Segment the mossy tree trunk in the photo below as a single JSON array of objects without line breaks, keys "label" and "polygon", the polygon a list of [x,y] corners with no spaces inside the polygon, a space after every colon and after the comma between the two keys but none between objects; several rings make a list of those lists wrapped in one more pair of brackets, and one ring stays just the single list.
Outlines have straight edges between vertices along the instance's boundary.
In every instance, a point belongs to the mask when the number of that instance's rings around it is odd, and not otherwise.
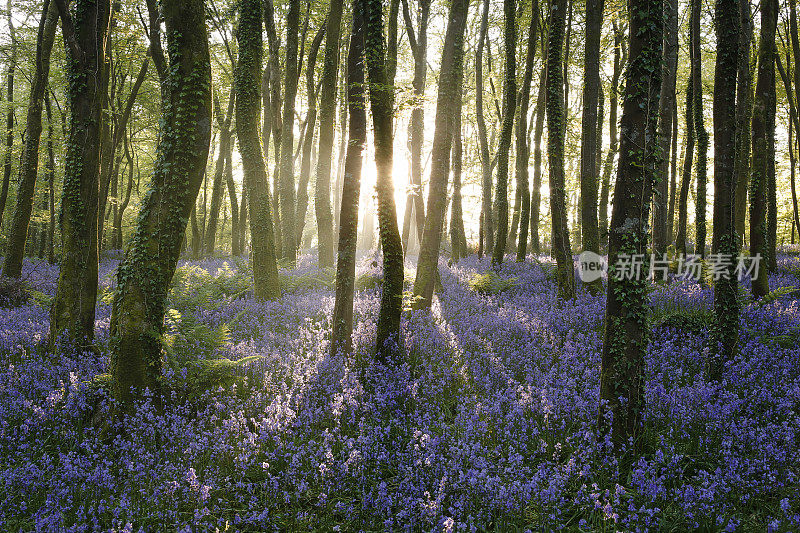
[{"label": "mossy tree trunk", "polygon": [[58,9],[53,0],[45,0],[37,35],[35,71],[31,86],[27,112],[26,131],[21,159],[20,176],[17,192],[17,198],[2,270],[4,277],[20,278],[25,249],[25,245],[31,218],[39,161],[39,148],[42,130],[42,119],[43,101],[50,69],[50,58],[58,23]]},{"label": "mossy tree trunk", "polygon": [[674,109],[676,105],[676,87],[678,48],[678,7],[677,0],[665,0],[664,5],[664,16],[665,20],[664,35],[664,58],[662,68],[662,80],[658,126],[658,131],[661,159],[657,176],[653,201],[653,250],[657,258],[661,259],[665,255],[668,243],[669,191],[669,173],[670,151],[672,138]]},{"label": "mossy tree trunk", "polygon": [[[626,84],[620,128],[620,153],[609,237],[609,275],[600,382],[600,425],[608,430],[619,454],[631,438],[635,446],[641,428],[644,406],[644,357],[648,342],[647,307],[648,282],[646,275],[617,278],[619,273],[617,263],[621,257],[647,253],[649,211],[658,162],[657,122],[661,81],[661,68],[663,45],[663,16],[661,0],[630,0],[628,4],[629,28],[629,62],[626,72]],[[645,259],[644,273],[648,265]]]},{"label": "mossy tree trunk", "polygon": [[367,121],[365,104],[364,75],[364,61],[365,25],[364,0],[352,0],[352,25],[347,62],[346,78],[347,86],[347,104],[349,108],[349,140],[346,153],[341,208],[339,219],[339,237],[335,291],[335,300],[332,327],[331,352],[334,356],[338,354],[348,354],[352,352],[353,310],[360,183],[363,155],[367,134]]},{"label": "mossy tree trunk", "polygon": [[508,200],[508,182],[510,151],[516,107],[516,95],[517,91],[516,74],[516,0],[504,0],[504,51],[503,118],[497,154],[497,184],[496,188],[497,224],[497,230],[495,243],[492,255],[492,265],[500,265],[503,261],[505,256],[509,225]]},{"label": "mossy tree trunk", "polygon": [[46,171],[48,183],[48,196],[49,218],[47,244],[48,261],[51,265],[55,263],[55,229],[56,223],[55,200],[55,162],[53,142],[53,120],[49,94],[46,94],[44,99],[48,123],[47,150]]},{"label": "mossy tree trunk", "polygon": [[219,139],[219,146],[212,185],[211,201],[205,237],[204,248],[206,254],[214,255],[216,245],[216,237],[218,220],[223,198],[223,185],[225,170],[231,149],[232,133],[231,124],[234,112],[235,96],[235,91],[232,90],[229,96],[226,113],[222,115],[220,110],[215,107],[216,120],[220,130]]},{"label": "mossy tree trunk", "polygon": [[[238,257],[242,254],[240,234],[243,230],[239,215],[240,213],[239,200],[237,196],[236,187],[232,171],[232,149],[229,145],[229,150],[226,156],[226,162],[224,172],[225,181],[230,203],[232,225],[231,234],[231,252],[234,257]],[[245,202],[244,196],[241,201]]]},{"label": "mossy tree trunk", "polygon": [[286,18],[285,75],[283,109],[283,119],[281,135],[280,164],[279,182],[280,186],[281,250],[281,257],[291,265],[295,264],[297,251],[295,210],[296,202],[294,166],[294,127],[295,103],[298,81],[298,37],[300,13],[300,0],[289,0]]},{"label": "mossy tree trunk", "polygon": [[103,74],[105,48],[111,9],[110,0],[77,0],[73,15],[68,9],[66,0],[55,0],[59,9],[64,40],[67,45],[67,67],[70,125],[66,148],[65,165],[60,216],[61,224],[62,251],[58,283],[51,311],[49,346],[52,350],[58,338],[65,336],[71,344],[87,348],[93,341],[99,255],[98,251],[97,232],[100,159],[100,135],[105,88],[101,83],[108,78]]},{"label": "mossy tree trunk", "polygon": [[695,229],[696,240],[695,245],[695,254],[705,257],[706,236],[707,232],[706,224],[707,188],[707,156],[709,140],[705,124],[703,111],[702,80],[702,60],[700,28],[702,0],[691,0],[690,29],[691,27],[690,40],[692,50],[691,63],[691,73],[693,104],[692,108],[696,141],[697,156],[696,167],[696,186]]},{"label": "mossy tree trunk", "polygon": [[691,77],[687,84],[685,96],[685,123],[686,127],[684,153],[684,157],[678,203],[678,226],[676,238],[676,252],[683,257],[687,254],[688,199],[692,175],[692,166],[694,154],[695,138],[694,129],[692,83]]},{"label": "mossy tree trunk", "polygon": [[318,233],[318,259],[320,267],[333,267],[334,249],[333,216],[331,209],[331,171],[333,158],[334,124],[336,110],[337,76],[339,65],[339,51],[343,0],[331,0],[326,25],[326,30],[323,69],[321,82],[320,95],[318,156],[316,170],[315,205]]},{"label": "mossy tree trunk", "polygon": [[547,62],[547,98],[546,107],[547,115],[550,200],[552,223],[552,251],[557,263],[558,296],[567,301],[575,297],[575,279],[567,216],[564,163],[564,149],[565,137],[564,116],[563,47],[567,5],[566,0],[550,0],[549,28]]},{"label": "mossy tree trunk", "polygon": [[[598,128],[598,109],[602,87],[600,77],[600,41],[602,30],[604,0],[587,0],[586,11],[586,23],[584,53],[584,74],[580,171],[580,193],[581,201],[580,210],[581,222],[582,250],[598,253],[600,244],[598,213],[598,179],[600,171],[597,165],[598,144],[602,144],[601,132]],[[602,281],[598,279],[586,285],[593,294],[602,290]]]},{"label": "mossy tree trunk", "polygon": [[767,270],[769,246],[767,213],[768,209],[768,192],[770,168],[769,160],[770,156],[769,143],[771,137],[774,141],[774,117],[776,105],[775,78],[775,61],[776,49],[775,42],[778,12],[777,0],[763,0],[760,6],[761,22],[758,56],[758,67],[752,123],[752,164],[750,184],[750,256],[760,255],[761,261],[758,275],[752,282],[752,292],[757,299],[769,293]]},{"label": "mossy tree trunk", "polygon": [[204,175],[210,142],[212,114],[210,58],[203,0],[162,0],[161,5],[169,52],[168,85],[168,99],[164,102],[162,127],[157,150],[157,158],[148,190],[144,199],[135,231],[117,275],[118,286],[113,305],[111,325],[111,358],[112,390],[116,398],[126,405],[146,388],[158,390],[161,370],[161,336],[163,331],[166,295],[176,267],[188,217],[193,207]]},{"label": "mossy tree trunk", "polygon": [[378,359],[383,360],[399,348],[400,323],[404,274],[403,263],[403,249],[397,219],[392,171],[393,163],[393,118],[394,86],[387,83],[387,77],[382,6],[380,0],[366,0],[365,54],[366,59],[377,172],[377,193],[379,228],[383,258],[383,270],[384,276],[380,309],[377,328],[376,349]]},{"label": "mossy tree trunk", "polygon": [[[546,100],[546,68],[542,68],[539,79],[535,116],[533,139],[534,172],[532,184],[530,221],[531,249],[534,254],[539,254],[541,246],[540,242],[539,225],[541,202],[542,150],[542,140],[544,127]],[[542,58],[546,57],[546,34],[544,30],[541,37],[542,43]]]},{"label": "mossy tree trunk", "polygon": [[744,244],[747,209],[747,198],[750,176],[751,134],[751,125],[753,109],[753,72],[754,64],[752,60],[751,45],[754,28],[749,0],[739,0],[741,27],[739,38],[739,48],[737,80],[736,158],[735,175],[736,190],[735,197],[735,227],[740,245]]},{"label": "mossy tree trunk", "polygon": [[414,74],[412,82],[414,101],[409,128],[409,143],[411,155],[410,170],[411,181],[407,197],[403,222],[402,242],[404,249],[407,249],[412,225],[412,209],[414,214],[414,225],[417,236],[421,242],[425,219],[424,202],[424,192],[422,184],[422,152],[424,140],[424,105],[426,77],[428,66],[427,58],[428,26],[431,4],[431,0],[418,0],[418,30],[414,31],[413,25],[407,0],[403,0],[402,4],[408,39],[414,59]]},{"label": "mossy tree trunk", "polygon": [[[268,299],[280,296],[275,245],[267,174],[259,132],[261,97],[260,93],[261,85],[263,46],[261,35],[262,24],[258,0],[240,0],[240,16],[237,38],[239,45],[239,55],[234,78],[236,127],[244,174],[246,197],[250,212],[250,222],[254,284],[254,294],[257,299]],[[239,217],[240,229],[244,226],[243,217]]]},{"label": "mossy tree trunk", "polygon": [[448,182],[452,144],[456,123],[455,116],[460,114],[460,106],[463,80],[463,44],[469,0],[454,0],[451,5],[442,52],[433,143],[431,158],[431,168],[427,212],[412,297],[412,309],[430,309],[432,301],[435,283],[438,278],[438,261],[442,232],[446,211]]},{"label": "mossy tree trunk", "polygon": [[517,191],[516,195],[520,202],[519,219],[518,225],[519,233],[516,249],[516,258],[518,262],[524,261],[527,253],[528,231],[530,219],[530,200],[529,173],[528,168],[530,152],[530,137],[528,127],[528,113],[533,72],[533,60],[536,54],[538,35],[538,23],[539,9],[538,0],[534,0],[531,5],[531,20],[528,31],[528,37],[525,67],[519,101],[519,112],[517,118],[515,171],[517,182]]},{"label": "mossy tree trunk", "polygon": [[308,103],[305,132],[303,142],[300,176],[297,195],[296,230],[296,242],[299,250],[302,240],[308,205],[308,188],[311,171],[312,159],[312,150],[316,131],[317,111],[317,93],[314,81],[314,74],[319,50],[326,29],[323,24],[317,31],[310,47],[306,69],[306,91]]},{"label": "mossy tree trunk", "polygon": [[[282,166],[282,162],[280,156],[282,143],[281,139],[283,129],[281,111],[281,80],[280,41],[278,36],[274,19],[274,6],[272,0],[264,0],[263,5],[265,27],[268,40],[269,52],[268,66],[269,74],[269,107],[264,109],[265,116],[269,108],[268,116],[264,120],[271,125],[274,150],[273,159],[275,163],[273,174],[273,185],[274,199],[272,213],[276,253],[280,256],[282,248],[282,227],[280,214],[281,196],[280,174]],[[240,213],[240,229],[244,232],[246,227],[245,216],[247,208],[247,202],[243,200],[240,208],[246,211]],[[242,240],[241,249],[245,249],[245,235],[241,234]],[[299,11],[297,16],[299,25]]]},{"label": "mossy tree trunk", "polygon": [[484,0],[483,4],[476,56],[475,72],[476,94],[475,98],[476,114],[476,123],[478,132],[482,179],[481,236],[479,244],[479,256],[485,250],[492,251],[494,244],[494,235],[492,191],[492,166],[484,114],[483,99],[483,52],[488,36],[488,22],[489,0]]},{"label": "mossy tree trunk", "polygon": [[6,135],[5,139],[6,149],[3,168],[3,180],[0,189],[0,228],[2,225],[8,194],[12,171],[12,163],[14,139],[14,86],[17,57],[17,47],[16,34],[12,16],[12,5],[11,0],[8,0],[7,7],[7,17],[10,40],[10,49],[8,53],[7,73],[6,77],[7,83],[6,89],[7,95],[8,107],[6,115]]}]

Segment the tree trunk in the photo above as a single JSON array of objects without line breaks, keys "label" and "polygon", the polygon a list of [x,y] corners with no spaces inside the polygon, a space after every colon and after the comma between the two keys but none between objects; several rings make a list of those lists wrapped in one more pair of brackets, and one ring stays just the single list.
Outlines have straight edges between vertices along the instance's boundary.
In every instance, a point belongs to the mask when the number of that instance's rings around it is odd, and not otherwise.
[{"label": "tree trunk", "polygon": [[557,263],[558,296],[565,301],[575,297],[575,285],[574,270],[567,217],[564,164],[565,120],[564,105],[563,59],[562,55],[567,4],[567,0],[550,0],[550,13],[547,62],[547,103],[548,151],[551,213],[552,219],[552,251]]},{"label": "tree trunk", "polygon": [[516,254],[516,260],[520,262],[524,261],[527,253],[528,229],[530,222],[530,196],[528,167],[530,152],[530,142],[528,126],[528,115],[533,69],[533,60],[536,53],[537,43],[538,16],[539,12],[538,0],[534,0],[531,5],[531,22],[529,28],[525,68],[519,102],[519,111],[517,125],[517,150],[515,164],[515,171],[517,178],[517,196],[521,200],[519,220],[519,233]]},{"label": "tree trunk", "polygon": [[[295,100],[297,90],[298,74],[298,39],[300,4],[300,0],[289,0],[286,18],[286,26],[287,36],[285,50],[285,76],[283,110],[283,121],[281,135],[280,164],[280,215],[282,228],[281,233],[281,256],[290,265],[294,265],[296,260],[296,228],[295,211],[296,207],[294,165],[293,159]],[[251,216],[251,221],[256,217]]]},{"label": "tree trunk", "polygon": [[[537,99],[535,114],[535,121],[533,142],[534,172],[531,199],[530,227],[532,252],[537,255],[540,251],[539,221],[541,204],[542,146],[542,139],[544,127],[546,96],[546,68],[542,68],[539,79]],[[546,37],[543,31],[542,40],[542,56],[546,58]]]},{"label": "tree trunk", "polygon": [[460,86],[456,96],[457,100],[455,104],[453,130],[452,152],[453,192],[451,207],[450,234],[453,262],[457,263],[461,257],[465,257],[468,253],[463,217],[462,196],[462,165],[463,151],[461,126],[463,101],[463,86]]},{"label": "tree trunk", "polygon": [[516,23],[515,17],[516,0],[504,0],[504,56],[505,54],[503,97],[504,106],[503,119],[497,154],[497,196],[496,203],[498,212],[497,236],[492,256],[492,265],[499,265],[503,262],[506,249],[506,243],[508,235],[508,195],[507,197],[510,149],[516,106]]},{"label": "tree trunk", "polygon": [[[225,171],[225,177],[226,185],[229,197],[232,223],[231,238],[231,252],[234,257],[239,257],[242,253],[240,232],[243,232],[243,228],[242,223],[239,217],[240,210],[236,190],[236,186],[233,178],[232,167],[232,154],[229,146],[229,151],[226,155]],[[244,196],[241,201],[245,203]]]},{"label": "tree trunk", "polygon": [[713,110],[714,144],[714,203],[712,253],[720,254],[723,270],[714,284],[714,310],[716,327],[711,331],[716,347],[709,365],[709,376],[713,379],[721,378],[725,362],[732,359],[738,335],[739,321],[738,283],[735,272],[738,250],[738,241],[735,226],[735,202],[736,130],[737,121],[736,104],[737,79],[740,27],[739,0],[717,0],[715,10],[715,25],[717,41]]},{"label": "tree trunk", "polygon": [[751,42],[753,38],[753,22],[749,0],[739,0],[739,5],[741,21],[741,31],[739,36],[738,77],[737,85],[736,158],[735,176],[736,184],[735,207],[735,226],[738,236],[739,244],[743,245],[745,236],[745,224],[747,213],[747,199],[750,177],[751,125],[753,110],[753,92],[752,88],[754,63],[751,58]]},{"label": "tree trunk", "polygon": [[386,362],[387,356],[399,349],[400,322],[404,273],[403,264],[403,249],[397,222],[392,175],[393,157],[393,114],[394,86],[387,85],[382,7],[380,0],[365,0],[366,25],[365,49],[368,77],[368,83],[374,135],[375,159],[377,170],[377,185],[378,213],[383,261],[384,280],[377,328],[376,349],[378,359]]},{"label": "tree trunk", "polygon": [[763,0],[760,5],[761,23],[758,56],[758,67],[752,123],[752,167],[750,183],[750,253],[752,257],[760,256],[759,274],[752,281],[752,292],[757,299],[769,293],[767,269],[769,246],[767,213],[768,209],[768,192],[770,168],[769,161],[770,154],[769,145],[770,136],[774,139],[774,117],[776,105],[775,80],[775,58],[776,52],[775,41],[778,12],[777,0]]},{"label": "tree trunk", "polygon": [[[281,68],[279,55],[280,51],[280,42],[276,31],[274,19],[274,8],[272,0],[264,0],[264,15],[265,27],[268,38],[269,54],[270,119],[274,148],[274,158],[273,184],[274,198],[272,215],[276,253],[280,257],[283,248],[282,227],[280,214],[281,196],[280,173],[282,168],[281,151],[283,129],[281,111]],[[243,217],[240,213],[240,230],[245,232],[246,224]],[[245,251],[245,236],[242,232],[242,251]],[[242,201],[242,209],[247,209],[247,202]],[[295,186],[292,181],[292,191]],[[299,12],[297,17],[299,25]]]},{"label": "tree trunk", "polygon": [[[127,161],[129,175],[126,189],[123,200],[120,204],[115,214],[113,222],[113,240],[112,247],[116,249],[123,249],[123,244],[122,223],[124,215],[130,200],[134,181],[134,159],[129,149],[127,139],[125,139],[125,146],[124,151]],[[138,175],[138,167],[137,172]]]},{"label": "tree trunk", "polygon": [[10,39],[10,47],[7,71],[7,92],[8,108],[6,118],[6,151],[3,169],[3,181],[0,187],[0,227],[2,227],[9,189],[12,170],[12,159],[14,132],[14,82],[17,57],[17,46],[15,30],[12,17],[12,7],[11,0],[8,0],[7,9],[8,24]]},{"label": "tree trunk", "polygon": [[312,157],[312,150],[315,135],[317,114],[316,102],[317,96],[315,89],[314,76],[318,53],[325,31],[325,26],[321,25],[317,32],[310,47],[306,71],[306,89],[308,104],[306,123],[306,129],[303,143],[300,178],[297,195],[297,206],[296,221],[297,225],[296,238],[296,247],[300,249],[308,205],[308,184],[311,171]]},{"label": "tree trunk", "polygon": [[[249,218],[247,185],[244,183],[241,200],[239,206],[239,249],[241,254],[244,254],[248,252],[248,222]],[[274,214],[278,209],[273,209]],[[277,249],[277,244],[274,245]],[[273,201],[272,205],[275,205]]]},{"label": "tree trunk", "polygon": [[[452,142],[457,121],[453,118],[459,114],[460,95],[463,83],[463,44],[469,0],[454,0],[451,5],[442,53],[433,144],[431,158],[431,168],[427,212],[413,291],[412,310],[430,309],[432,301],[435,283],[438,279],[438,262],[443,223],[446,211],[448,180]],[[514,23],[512,10],[511,24]]]},{"label": "tree trunk", "polygon": [[[656,132],[659,103],[663,41],[662,0],[630,0],[628,5],[629,21],[629,62],[626,72],[626,84],[621,123],[620,152],[616,189],[620,193],[614,195],[609,243],[609,273],[600,383],[600,427],[610,427],[611,439],[619,455],[622,451],[632,437],[635,445],[641,427],[644,408],[644,355],[647,348],[647,275],[626,276],[619,268],[618,261],[623,257],[633,258],[634,254],[647,254],[649,208],[657,172],[658,152]],[[644,273],[649,261],[645,260]]]},{"label": "tree trunk", "polygon": [[[234,77],[236,129],[242,161],[247,204],[250,210],[250,223],[254,284],[254,296],[261,300],[279,297],[280,293],[267,173],[262,153],[259,131],[261,94],[260,96],[263,51],[261,18],[259,11],[258,0],[243,0],[240,4],[240,19],[236,37],[239,44],[239,56]],[[291,83],[290,71],[287,67],[287,84]],[[240,231],[244,226],[244,216],[240,216]],[[291,157],[291,145],[289,145],[289,154]],[[293,117],[289,114],[290,124]],[[292,237],[284,234],[287,239]]]},{"label": "tree trunk", "polygon": [[48,122],[47,151],[47,155],[46,170],[48,181],[49,211],[48,238],[48,261],[51,265],[55,263],[55,228],[56,224],[55,201],[55,163],[53,141],[53,121],[49,93],[44,98]]},{"label": "tree trunk", "polygon": [[169,99],[163,109],[163,128],[159,139],[157,160],[146,196],[140,212],[135,232],[117,276],[118,286],[113,305],[111,325],[111,360],[112,390],[116,398],[129,408],[129,401],[139,396],[145,388],[158,391],[161,366],[161,335],[163,331],[166,295],[176,267],[187,218],[194,205],[205,171],[211,134],[212,107],[211,92],[211,70],[203,0],[162,0],[161,4],[170,54],[168,75]]},{"label": "tree trunk", "polygon": [[347,63],[347,102],[349,109],[349,139],[345,164],[341,211],[339,221],[339,241],[337,258],[336,291],[332,326],[331,351],[333,357],[339,353],[348,354],[352,352],[353,308],[358,218],[358,212],[363,151],[366,144],[366,134],[367,122],[365,105],[364,82],[364,0],[352,0],[352,28]]},{"label": "tree trunk", "polygon": [[64,40],[67,45],[67,60],[70,125],[66,149],[64,178],[62,190],[61,219],[62,256],[57,288],[51,312],[49,346],[51,350],[63,335],[70,343],[80,347],[89,347],[93,341],[99,255],[97,238],[98,204],[98,179],[100,167],[100,133],[102,122],[102,101],[106,88],[102,86],[105,48],[111,9],[110,0],[78,0],[75,4],[75,14],[71,15],[64,0],[55,0],[59,9]]},{"label": "tree trunk", "polygon": [[688,211],[688,198],[692,174],[692,165],[694,152],[695,138],[694,132],[692,82],[691,77],[687,83],[685,103],[685,120],[686,128],[683,165],[678,205],[678,227],[676,239],[676,253],[682,256],[686,256],[687,252],[687,247],[686,243],[687,235]]},{"label": "tree trunk", "polygon": [[414,213],[414,224],[417,237],[421,241],[425,217],[424,206],[424,193],[422,183],[422,148],[424,140],[424,105],[427,63],[427,32],[430,10],[431,0],[419,0],[418,25],[418,30],[415,35],[407,1],[403,0],[403,14],[407,30],[407,34],[414,58],[414,75],[412,83],[414,97],[414,101],[409,128],[409,143],[411,151],[411,182],[407,197],[402,238],[403,248],[407,249],[409,240],[412,206]]},{"label": "tree trunk", "polygon": [[[665,256],[668,243],[668,230],[669,172],[670,152],[673,127],[672,123],[676,101],[676,85],[678,50],[678,5],[677,0],[665,0],[664,5],[664,59],[662,67],[662,80],[658,124],[658,134],[661,156],[658,173],[655,184],[655,191],[653,201],[653,250],[657,259],[661,260]],[[654,275],[658,278],[661,271],[656,271]],[[660,279],[666,279],[665,273]]]},{"label": "tree trunk", "polygon": [[42,117],[43,99],[47,86],[50,68],[50,57],[58,22],[58,8],[52,0],[45,0],[37,37],[35,72],[31,87],[27,113],[27,124],[22,156],[16,204],[2,270],[4,277],[20,278],[27,235],[32,211],[39,159],[39,147],[42,130]]},{"label": "tree trunk", "polygon": [[232,138],[231,123],[234,111],[235,91],[232,90],[229,96],[226,114],[223,118],[217,110],[217,122],[220,128],[220,134],[219,151],[215,165],[215,170],[212,187],[211,202],[205,236],[204,247],[206,254],[213,255],[216,247],[216,236],[219,213],[222,205],[224,173],[228,158]]},{"label": "tree trunk", "polygon": [[343,4],[342,0],[331,0],[326,24],[325,49],[321,86],[319,120],[319,144],[316,171],[315,208],[318,230],[318,241],[319,267],[333,267],[334,251],[333,216],[331,210],[331,192],[330,187],[336,105],[337,76],[339,64],[339,45]]},{"label": "tree trunk", "polygon": [[488,37],[488,22],[489,0],[484,0],[479,33],[479,40],[476,52],[476,63],[475,68],[476,90],[475,102],[476,108],[476,122],[478,131],[482,182],[482,206],[483,220],[481,225],[483,238],[479,242],[479,256],[483,255],[484,250],[492,250],[494,246],[494,235],[492,189],[492,168],[483,107],[483,50]]},{"label": "tree trunk", "polygon": [[669,200],[667,215],[667,241],[668,245],[674,242],[674,228],[676,212],[677,188],[677,163],[678,141],[678,117],[677,94],[677,87],[675,93],[675,102],[673,106],[671,141],[670,169]]},{"label": "tree trunk", "polygon": [[599,233],[604,245],[608,244],[608,210],[610,191],[611,173],[614,161],[618,151],[618,105],[619,79],[626,62],[622,59],[624,46],[622,32],[619,28],[616,19],[612,19],[612,24],[614,39],[614,51],[613,70],[610,91],[609,131],[610,141],[609,149],[604,164],[599,205]]},{"label": "tree trunk", "polygon": [[705,258],[706,233],[707,177],[707,155],[709,139],[705,126],[703,108],[702,85],[702,58],[700,36],[701,0],[691,0],[691,9],[690,22],[691,34],[690,41],[693,52],[691,59],[691,73],[693,100],[693,117],[697,143],[696,181],[697,191],[696,196],[695,219],[696,233],[695,254]]},{"label": "tree trunk", "polygon": [[[600,247],[598,212],[598,178],[600,170],[597,165],[598,144],[602,144],[601,131],[598,130],[598,111],[599,97],[602,90],[599,68],[600,64],[600,41],[602,30],[604,0],[587,0],[586,16],[583,99],[581,143],[580,176],[580,191],[581,197],[580,212],[582,243],[583,251],[599,253]],[[602,291],[602,280],[598,279],[586,285],[592,294]]]}]

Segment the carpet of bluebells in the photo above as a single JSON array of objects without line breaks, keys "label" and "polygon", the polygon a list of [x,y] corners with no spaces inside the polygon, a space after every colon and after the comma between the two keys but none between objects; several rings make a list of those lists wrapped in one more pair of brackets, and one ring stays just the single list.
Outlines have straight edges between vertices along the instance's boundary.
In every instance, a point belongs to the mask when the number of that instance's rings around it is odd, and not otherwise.
[{"label": "carpet of bluebells", "polygon": [[[692,281],[678,280],[651,286],[651,335],[647,358],[646,409],[640,456],[625,476],[597,427],[600,352],[605,298],[582,291],[572,303],[558,302],[550,258],[540,257],[502,266],[498,283],[479,283],[489,261],[471,256],[454,265],[441,264],[441,286],[431,314],[403,314],[403,357],[382,367],[371,359],[380,297],[380,271],[372,255],[360,259],[355,306],[355,353],[347,359],[329,355],[330,317],[334,301],[330,271],[320,271],[311,256],[304,256],[295,270],[281,270],[284,293],[278,301],[258,302],[251,295],[246,260],[226,258],[182,262],[170,296],[165,347],[164,400],[150,396],[125,418],[102,420],[111,402],[103,390],[89,385],[94,376],[107,371],[109,326],[116,260],[106,257],[101,267],[96,326],[100,354],[45,353],[40,345],[48,331],[48,303],[55,290],[58,269],[43,262],[26,262],[24,277],[34,297],[20,306],[0,309],[0,531],[552,531],[798,531],[800,524],[800,309],[797,292],[778,291],[764,304],[753,303],[743,285],[739,352],[717,384],[705,379],[713,289]],[[186,385],[191,358],[243,360],[234,379],[200,388]],[[800,255],[786,249],[769,281],[772,289],[800,286]],[[413,263],[407,263],[406,281],[413,279]]]}]

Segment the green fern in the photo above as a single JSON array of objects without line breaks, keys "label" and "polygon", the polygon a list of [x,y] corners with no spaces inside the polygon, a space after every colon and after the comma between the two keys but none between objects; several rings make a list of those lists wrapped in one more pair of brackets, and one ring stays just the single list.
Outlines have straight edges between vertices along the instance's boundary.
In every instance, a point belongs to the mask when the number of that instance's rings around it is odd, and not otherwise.
[{"label": "green fern", "polygon": [[798,288],[793,286],[788,286],[786,287],[780,287],[775,289],[756,301],[754,305],[759,308],[763,307],[772,303],[785,296],[791,295],[798,292]]}]

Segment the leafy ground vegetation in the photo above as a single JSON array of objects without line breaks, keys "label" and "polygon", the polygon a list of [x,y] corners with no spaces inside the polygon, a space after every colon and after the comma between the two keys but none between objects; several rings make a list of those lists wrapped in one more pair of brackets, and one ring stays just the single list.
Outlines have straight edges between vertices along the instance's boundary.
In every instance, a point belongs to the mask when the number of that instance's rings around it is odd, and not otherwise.
[{"label": "leafy ground vegetation", "polygon": [[14,291],[0,315],[0,529],[10,531],[147,531],[157,529],[185,531],[549,531],[791,531],[800,528],[800,309],[796,287],[800,286],[800,256],[789,251],[780,255],[765,303],[754,304],[744,283],[738,356],[725,367],[721,384],[706,380],[712,288],[679,279],[651,286],[651,335],[647,356],[646,409],[641,456],[623,477],[608,442],[596,433],[604,298],[580,288],[578,298],[565,304],[556,298],[555,265],[542,257],[508,265],[488,276],[489,262],[471,256],[452,266],[440,262],[441,286],[431,314],[403,313],[404,355],[383,365],[372,362],[382,273],[371,255],[360,259],[355,308],[354,354],[350,359],[330,358],[329,343],[333,274],[305,255],[294,270],[281,270],[282,298],[267,303],[253,300],[247,261],[222,258],[181,263],[169,296],[162,396],[151,394],[133,413],[116,422],[108,415],[111,401],[104,390],[114,258],[101,264],[96,327],[100,355],[58,352],[47,356],[40,345],[48,332],[48,305],[55,291],[57,271],[45,262],[25,262],[26,296]]}]

